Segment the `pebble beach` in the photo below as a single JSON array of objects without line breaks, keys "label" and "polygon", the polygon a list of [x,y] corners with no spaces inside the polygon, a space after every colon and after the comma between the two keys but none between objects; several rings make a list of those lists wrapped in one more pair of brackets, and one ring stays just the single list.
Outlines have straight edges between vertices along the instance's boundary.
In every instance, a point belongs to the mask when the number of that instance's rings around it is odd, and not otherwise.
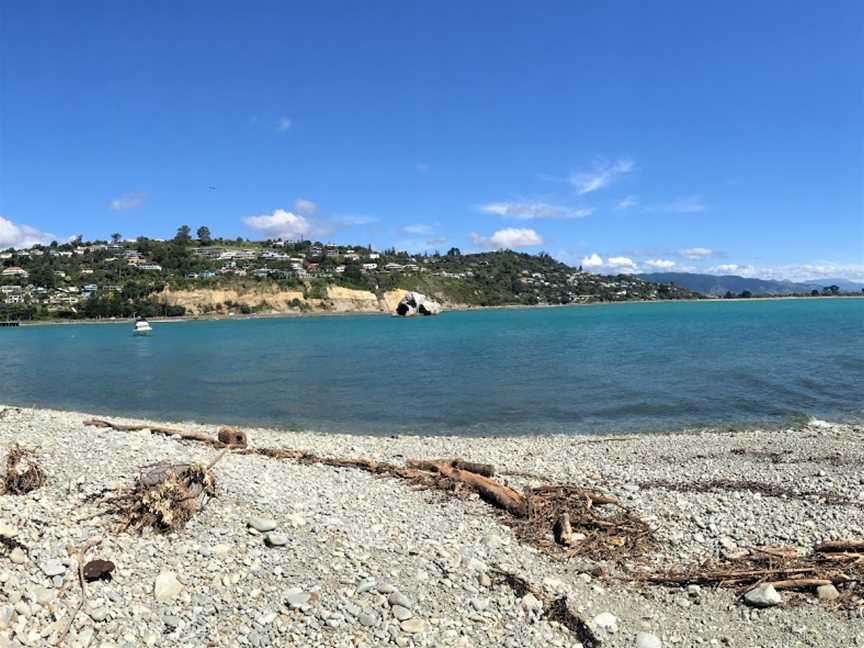
[{"label": "pebble beach", "polygon": [[[218,494],[180,530],[169,534],[117,532],[117,521],[100,513],[99,493],[132,482],[141,467],[163,460],[210,463],[218,450],[145,431],[127,432],[84,426],[91,414],[0,406],[0,458],[12,442],[34,449],[47,475],[46,485],[25,495],[0,494],[0,534],[26,549],[0,549],[0,648],[54,645],[70,610],[78,603],[77,561],[66,548],[79,547],[94,535],[103,539],[89,556],[114,562],[113,578],[87,584],[87,602],[76,616],[63,645],[79,647],[196,646],[319,646],[336,648],[386,646],[484,647],[581,646],[584,639],[543,613],[547,600],[562,599],[590,630],[598,646],[641,648],[707,646],[762,647],[864,647],[864,607],[839,608],[828,590],[806,593],[783,592],[757,607],[733,590],[704,586],[658,586],[635,581],[627,566],[561,558],[520,542],[479,497],[459,497],[350,469],[228,453],[214,466]],[[326,457],[354,457],[403,464],[406,460],[454,457],[496,465],[500,479],[518,489],[540,482],[571,483],[612,495],[653,527],[656,548],[638,569],[688,568],[752,547],[793,547],[805,552],[820,542],[864,537],[864,426],[814,422],[778,432],[698,430],[686,433],[607,438],[560,436],[492,438],[334,435],[243,427],[251,446],[304,449]],[[515,574],[539,593],[520,594],[493,577],[498,573]],[[214,435],[215,427],[173,421],[172,426]]]}]

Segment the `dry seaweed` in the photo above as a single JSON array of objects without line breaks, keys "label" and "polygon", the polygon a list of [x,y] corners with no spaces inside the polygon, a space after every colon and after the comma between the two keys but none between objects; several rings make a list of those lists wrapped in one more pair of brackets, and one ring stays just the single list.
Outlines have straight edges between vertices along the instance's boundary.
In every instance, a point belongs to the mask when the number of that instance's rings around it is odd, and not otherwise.
[{"label": "dry seaweed", "polygon": [[216,496],[216,477],[211,467],[224,455],[220,455],[208,465],[181,463],[166,461],[142,467],[133,487],[112,491],[105,500],[109,510],[121,518],[120,530],[133,530],[139,532],[149,528],[159,532],[165,532],[181,529],[206,503],[209,499]]},{"label": "dry seaweed", "polygon": [[543,603],[544,609],[544,616],[547,620],[556,622],[572,632],[584,648],[597,648],[602,644],[585,621],[573,613],[567,603],[567,597],[550,598],[539,588],[533,585],[525,579],[511,572],[500,570],[492,570],[489,574],[493,584],[505,586],[512,590],[516,597],[523,598],[529,593]]},{"label": "dry seaweed", "polygon": [[641,482],[637,485],[643,490],[661,489],[678,492],[697,492],[701,493],[719,491],[740,491],[757,493],[764,496],[782,498],[808,500],[815,499],[820,500],[826,505],[860,505],[860,503],[850,498],[832,492],[822,491],[797,491],[783,486],[750,480],[715,479],[703,481],[673,482],[666,480],[656,480]]},{"label": "dry seaweed", "polygon": [[37,457],[33,451],[14,442],[9,448],[7,453],[5,471],[3,478],[3,493],[17,495],[24,495],[44,485],[46,478],[46,473],[39,463]]},{"label": "dry seaweed", "polygon": [[[572,485],[559,485],[529,489],[531,505],[531,517],[503,520],[512,527],[518,540],[563,557],[580,557],[598,561],[611,561],[622,562],[648,555],[654,549],[653,528],[632,512],[610,498],[600,500],[603,496]],[[565,513],[568,517],[572,534],[570,544],[564,545],[554,542],[553,529],[558,521]]]},{"label": "dry seaweed", "polygon": [[[686,570],[661,571],[641,575],[637,579],[647,583],[678,586],[691,584],[708,585],[733,589],[742,594],[761,584],[770,584],[779,590],[812,591],[822,585],[833,584],[841,594],[837,604],[847,608],[861,606],[864,593],[864,553],[857,552],[854,541],[816,546],[810,554],[804,555],[794,548],[763,547],[750,549],[743,556],[718,561],[710,560],[697,567]],[[864,549],[864,541],[856,541],[860,547]]]}]

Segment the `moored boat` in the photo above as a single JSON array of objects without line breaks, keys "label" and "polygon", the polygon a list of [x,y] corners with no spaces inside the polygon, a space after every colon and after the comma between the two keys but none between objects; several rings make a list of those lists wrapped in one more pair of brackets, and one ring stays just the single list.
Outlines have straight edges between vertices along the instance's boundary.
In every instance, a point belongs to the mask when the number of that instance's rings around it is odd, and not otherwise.
[{"label": "moored boat", "polygon": [[140,336],[148,335],[152,332],[152,328],[147,320],[143,317],[139,317],[136,319],[135,326],[133,331],[133,335]]}]

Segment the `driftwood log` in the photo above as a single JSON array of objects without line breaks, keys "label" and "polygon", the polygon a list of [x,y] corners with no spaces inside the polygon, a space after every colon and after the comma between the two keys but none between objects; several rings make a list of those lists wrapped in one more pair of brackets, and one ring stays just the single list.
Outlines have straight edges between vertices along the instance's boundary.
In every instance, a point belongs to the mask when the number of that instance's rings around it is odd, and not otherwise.
[{"label": "driftwood log", "polygon": [[848,539],[846,540],[832,541],[823,543],[816,545],[815,550],[819,552],[829,553],[838,552],[853,552],[864,551],[864,539]]},{"label": "driftwood log", "polygon": [[[507,511],[517,517],[527,517],[527,511],[526,498],[519,492],[488,477],[457,466],[467,464],[458,459],[452,460],[408,460],[407,467],[429,472],[438,473],[451,480],[465,484],[476,491],[484,501]],[[494,467],[483,465],[484,471],[494,473]],[[468,464],[476,466],[479,464]]]},{"label": "driftwood log", "polygon": [[[148,430],[155,433],[171,437],[175,436],[181,439],[204,443],[216,448],[246,447],[248,441],[245,434],[227,426],[220,427],[219,438],[214,438],[202,433],[194,432],[173,428],[152,425],[126,424],[95,418],[84,421],[85,425],[101,428],[108,428],[120,431],[141,431]],[[231,440],[231,442],[220,440],[224,437]],[[224,435],[222,430],[228,430]],[[238,441],[242,438],[242,442]]]},{"label": "driftwood log", "polygon": [[569,513],[565,512],[558,517],[553,528],[553,533],[555,541],[557,544],[568,546],[572,544],[572,528]]}]

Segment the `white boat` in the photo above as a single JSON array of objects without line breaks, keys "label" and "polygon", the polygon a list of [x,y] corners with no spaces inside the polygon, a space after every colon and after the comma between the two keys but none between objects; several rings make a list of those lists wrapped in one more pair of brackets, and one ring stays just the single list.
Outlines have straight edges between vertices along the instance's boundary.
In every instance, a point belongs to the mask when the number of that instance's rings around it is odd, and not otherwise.
[{"label": "white boat", "polygon": [[145,318],[141,317],[136,320],[135,325],[133,332],[134,335],[139,336],[149,335],[152,331],[152,328],[149,323]]}]

